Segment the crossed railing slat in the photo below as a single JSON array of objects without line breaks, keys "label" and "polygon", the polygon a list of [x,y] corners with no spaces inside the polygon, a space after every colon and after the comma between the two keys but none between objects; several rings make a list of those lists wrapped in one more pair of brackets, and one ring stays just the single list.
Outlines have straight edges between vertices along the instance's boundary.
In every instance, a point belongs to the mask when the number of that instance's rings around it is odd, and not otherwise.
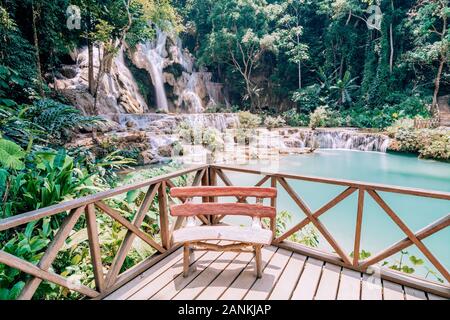
[{"label": "crossed railing slat", "polygon": [[[410,245],[415,245],[448,282],[450,282],[450,275],[448,271],[424,244],[422,240],[450,226],[450,213],[415,233],[406,225],[381,197],[377,191],[381,191],[440,199],[450,200],[450,195],[440,192],[434,192],[423,190],[402,188],[380,185],[375,185],[336,180],[324,178],[306,177],[279,173],[275,174],[265,174],[255,170],[222,166],[212,166],[226,186],[232,186],[231,180],[225,175],[224,170],[255,174],[263,174],[263,178],[256,184],[260,186],[272,178],[271,186],[275,186],[278,182],[306,216],[305,218],[278,237],[273,240],[274,245],[284,241],[310,223],[314,225],[346,266],[352,267],[363,271],[372,265],[399,252]],[[367,192],[407,237],[371,257],[360,261],[360,248],[365,194]],[[358,193],[357,210],[353,251],[353,259],[347,254],[327,229],[320,221],[319,217],[353,194],[356,190]],[[294,179],[345,186],[347,188],[323,206],[313,213],[306,203],[294,190],[287,181],[286,177]],[[246,201],[244,198],[237,201]]]},{"label": "crossed railing slat", "polygon": [[[153,179],[146,183],[136,184],[134,188],[129,186],[117,188],[122,192],[111,191],[104,194],[109,195],[115,195],[148,186],[143,200],[132,222],[123,217],[121,213],[107,205],[104,201],[108,196],[101,197],[97,195],[85,197],[91,201],[84,201],[82,206],[72,208],[69,213],[64,219],[60,227],[37,265],[30,263],[4,251],[0,250],[0,263],[10,266],[32,276],[26,283],[18,298],[22,300],[31,299],[43,280],[45,280],[80,293],[93,299],[115,284],[127,255],[131,249],[134,239],[138,237],[160,253],[166,252],[171,246],[170,237],[171,233],[167,205],[168,200],[166,189],[175,186],[171,179],[190,173],[195,172],[193,185],[197,185],[202,182],[203,177],[208,168],[202,165],[198,168],[186,169],[173,174],[169,174],[160,178]],[[84,213],[86,217],[86,225],[90,254],[96,289],[92,289],[85,285],[71,281],[62,276],[50,271],[51,266],[77,222]],[[127,231],[116,255],[106,275],[104,274],[96,215],[102,212],[106,214],[126,228]],[[6,230],[33,221],[65,211],[66,206],[60,204],[6,219],[0,220],[0,230]],[[153,237],[140,229],[145,217],[151,206],[156,196],[158,196],[159,204],[159,214],[161,245]],[[181,226],[179,221],[177,227]]]}]

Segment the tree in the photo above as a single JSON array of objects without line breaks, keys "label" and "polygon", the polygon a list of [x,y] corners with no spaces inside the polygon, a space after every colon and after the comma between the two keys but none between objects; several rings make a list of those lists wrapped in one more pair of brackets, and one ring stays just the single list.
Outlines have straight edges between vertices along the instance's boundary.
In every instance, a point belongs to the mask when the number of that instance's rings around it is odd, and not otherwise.
[{"label": "tree", "polygon": [[262,55],[267,51],[274,51],[275,47],[276,35],[270,32],[268,24],[270,17],[267,10],[267,3],[263,0],[234,0],[230,1],[224,0],[220,0],[215,3],[211,13],[211,20],[213,28],[207,39],[206,48],[203,52],[203,60],[209,63],[217,62],[221,63],[225,63],[229,65],[242,76],[245,86],[245,91],[244,100],[249,100],[252,110],[259,109],[258,98],[260,89],[253,80],[253,73],[257,67]]},{"label": "tree", "polygon": [[450,38],[448,22],[450,15],[450,8],[447,0],[420,0],[409,12],[409,25],[412,29],[415,36],[415,48],[408,53],[409,60],[414,63],[418,63],[432,66],[437,62],[437,68],[434,83],[434,88],[432,106],[432,111],[435,112],[444,66],[449,62]]},{"label": "tree", "polygon": [[297,64],[298,74],[298,89],[302,89],[302,62],[309,59],[308,50],[308,45],[301,42],[301,38],[303,34],[303,28],[301,24],[302,20],[302,6],[309,5],[309,1],[303,0],[298,1],[288,0],[283,2],[278,6],[277,11],[281,12],[284,14],[277,19],[277,33],[279,40],[278,42],[280,47],[286,50],[286,54],[288,57],[288,61]]},{"label": "tree", "polygon": [[350,103],[352,100],[351,96],[351,92],[359,87],[359,86],[354,84],[355,80],[359,77],[351,78],[350,71],[346,71],[342,79],[338,79],[335,85],[331,86],[330,89],[332,92],[334,91],[338,93],[338,97],[337,102],[338,105],[343,104]]},{"label": "tree", "polygon": [[30,82],[36,79],[35,54],[33,47],[25,38],[22,33],[17,24],[5,8],[0,5],[0,40],[2,45],[0,47],[0,64],[12,68],[25,79]]},{"label": "tree", "polygon": [[35,51],[35,55],[37,71],[38,88],[39,92],[42,97],[44,96],[43,85],[42,71],[41,66],[40,53],[38,35],[36,23],[37,16],[40,15],[40,6],[38,1],[37,6],[35,6],[35,0],[31,0],[31,6],[32,24],[33,36],[33,40]]}]

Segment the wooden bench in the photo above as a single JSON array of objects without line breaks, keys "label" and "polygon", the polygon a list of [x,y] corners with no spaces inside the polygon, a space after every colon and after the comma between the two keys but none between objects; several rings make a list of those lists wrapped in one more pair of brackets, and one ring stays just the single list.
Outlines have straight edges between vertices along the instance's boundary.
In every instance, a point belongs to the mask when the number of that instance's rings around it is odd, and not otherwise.
[{"label": "wooden bench", "polygon": [[[171,189],[171,196],[183,199],[185,203],[171,206],[170,211],[172,216],[187,218],[184,227],[173,232],[173,243],[184,243],[184,253],[183,276],[187,276],[189,271],[190,259],[194,250],[234,251],[239,252],[253,252],[255,256],[257,278],[262,277],[261,260],[261,246],[271,244],[274,236],[276,213],[276,208],[269,205],[264,205],[264,199],[268,198],[275,202],[277,192],[276,188],[254,187],[184,187]],[[250,227],[219,224],[213,223],[228,215],[247,216],[252,218],[252,223]],[[217,199],[217,197],[234,197],[238,199],[238,203],[220,202],[212,202],[194,203],[193,198],[200,197],[204,199]],[[202,216],[203,220],[211,221],[211,225],[196,225],[195,216]],[[232,240],[233,244],[221,245],[205,241],[209,240]],[[264,228],[260,218],[270,218],[271,229]],[[255,203],[246,202],[249,197],[256,197]]]}]

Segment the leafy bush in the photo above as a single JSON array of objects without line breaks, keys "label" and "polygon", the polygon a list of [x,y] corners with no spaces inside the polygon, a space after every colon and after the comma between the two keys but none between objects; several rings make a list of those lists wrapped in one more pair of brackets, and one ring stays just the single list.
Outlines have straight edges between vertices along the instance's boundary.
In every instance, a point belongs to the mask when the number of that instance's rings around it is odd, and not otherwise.
[{"label": "leafy bush", "polygon": [[34,152],[27,157],[27,168],[18,172],[10,172],[0,187],[0,197],[5,200],[0,208],[0,218],[8,217],[20,213],[44,207],[84,194],[93,184],[91,177],[87,172],[75,167],[72,158],[67,155],[63,148],[57,154],[53,151],[43,152]]},{"label": "leafy bush", "polygon": [[450,161],[450,134],[441,134],[443,135],[436,136],[432,139],[430,143],[422,147],[420,151],[420,156],[424,158],[429,158]]},{"label": "leafy bush", "polygon": [[396,121],[393,125],[389,127],[387,131],[390,137],[394,139],[390,146],[390,149],[396,151],[418,153],[420,157],[449,161],[450,159],[450,133],[448,130],[436,129],[414,129],[414,121],[411,119],[402,119]]},{"label": "leafy bush", "polygon": [[24,168],[24,164],[23,160],[26,154],[26,153],[20,146],[9,140],[3,139],[0,136],[0,165],[7,169],[20,170]]},{"label": "leafy bush", "polygon": [[214,152],[215,151],[219,150],[223,147],[224,143],[224,142],[221,136],[221,132],[218,130],[214,128],[207,128],[203,131],[202,136],[202,144],[210,150]]},{"label": "leafy bush", "polygon": [[308,126],[309,122],[309,118],[308,115],[299,113],[295,109],[291,109],[289,110],[284,112],[282,115],[288,125],[293,127],[297,127]]},{"label": "leafy bush", "polygon": [[209,149],[214,152],[219,149],[223,146],[224,142],[221,136],[221,132],[217,129],[208,127],[208,128],[201,127],[197,128],[193,128],[188,122],[181,122],[177,128],[177,132],[182,140],[190,144],[201,144]]},{"label": "leafy bush", "polygon": [[15,105],[11,107],[7,107],[0,104],[0,134],[25,148],[31,145],[33,141],[43,143],[45,142],[45,132],[43,128],[26,118],[25,113],[29,107],[25,106],[19,106]]},{"label": "leafy bush", "polygon": [[269,116],[267,116],[264,121],[264,126],[269,129],[278,128],[285,126],[286,123],[284,119],[280,116],[275,117]]},{"label": "leafy bush", "polygon": [[194,143],[195,139],[194,130],[192,126],[186,121],[181,121],[176,130],[177,133],[182,140],[188,143]]},{"label": "leafy bush", "polygon": [[414,120],[409,118],[403,118],[405,119],[400,119],[393,122],[390,126],[386,128],[386,132],[387,132],[389,137],[394,138],[396,133],[401,130],[413,130],[414,128]]},{"label": "leafy bush", "polygon": [[49,99],[42,99],[35,102],[30,108],[27,113],[27,115],[32,121],[34,123],[45,129],[51,140],[54,143],[60,144],[66,142],[70,137],[72,131],[83,126],[94,125],[97,121],[102,121],[100,117],[83,116],[80,111],[71,106],[63,104],[57,101]]},{"label": "leafy bush", "polygon": [[321,89],[319,85],[312,85],[298,90],[293,93],[292,100],[298,104],[298,109],[301,113],[305,113],[309,114],[310,113],[321,105],[326,103],[325,99],[320,97],[320,93]]},{"label": "leafy bush", "polygon": [[317,108],[310,114],[310,118],[309,127],[313,130],[318,127],[324,127],[326,124],[329,118],[329,112],[327,108],[327,106],[321,106]]},{"label": "leafy bush", "polygon": [[240,127],[244,129],[253,129],[259,127],[262,121],[261,117],[257,115],[251,113],[247,111],[243,111],[238,113],[240,123]]}]

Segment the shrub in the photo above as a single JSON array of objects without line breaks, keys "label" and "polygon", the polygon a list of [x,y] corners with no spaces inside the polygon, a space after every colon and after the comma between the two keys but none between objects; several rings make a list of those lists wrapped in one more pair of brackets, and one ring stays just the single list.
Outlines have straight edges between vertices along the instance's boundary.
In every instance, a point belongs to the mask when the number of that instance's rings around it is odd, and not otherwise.
[{"label": "shrub", "polygon": [[285,126],[286,123],[284,119],[280,116],[275,117],[269,116],[267,116],[264,121],[264,123],[265,127],[269,129],[278,128]]},{"label": "shrub", "polygon": [[394,139],[390,146],[391,150],[397,151],[418,153],[421,158],[429,158],[446,161],[450,160],[450,132],[446,130],[436,129],[415,129],[414,124],[412,119],[404,119],[396,121],[392,126],[388,127],[388,134]]},{"label": "shrub", "polygon": [[291,109],[289,110],[284,112],[282,115],[288,125],[293,127],[297,127],[308,126],[309,122],[309,118],[308,115],[299,113],[295,109]]},{"label": "shrub", "polygon": [[256,128],[260,125],[262,121],[260,116],[251,113],[247,111],[243,111],[238,113],[240,123],[240,127],[244,129],[252,129]]},{"label": "shrub", "polygon": [[187,143],[192,144],[201,144],[209,149],[213,152],[222,147],[224,143],[220,131],[214,128],[208,128],[202,127],[198,128],[194,128],[187,122],[181,122],[179,126],[177,131],[181,139]]},{"label": "shrub", "polygon": [[313,130],[318,127],[324,127],[326,124],[329,116],[329,112],[328,111],[327,106],[321,106],[317,108],[310,114],[310,118],[309,127]]},{"label": "shrub", "polygon": [[450,159],[450,134],[441,134],[443,135],[435,136],[430,143],[422,147],[420,151],[420,156],[424,158],[428,158],[444,160],[449,161]]},{"label": "shrub", "polygon": [[207,128],[203,130],[202,137],[202,144],[210,150],[214,152],[218,150],[223,147],[224,143],[224,142],[221,136],[221,132],[218,130],[214,128]]},{"label": "shrub", "polygon": [[401,130],[413,130],[414,128],[414,120],[409,118],[405,118],[403,119],[399,119],[394,122],[388,127],[387,126],[386,131],[389,137],[393,138],[398,131]]},{"label": "shrub", "polygon": [[194,130],[190,124],[186,121],[182,121],[178,126],[176,131],[180,138],[182,140],[188,143],[194,143]]},{"label": "shrub", "polygon": [[313,85],[300,89],[293,93],[292,100],[298,104],[298,107],[301,112],[309,113],[316,109],[322,104],[327,103],[320,96],[320,91],[321,89],[319,85]]},{"label": "shrub", "polygon": [[83,116],[80,111],[71,106],[63,104],[57,101],[49,99],[41,99],[34,103],[27,112],[27,115],[33,123],[34,123],[45,129],[47,134],[49,135],[52,142],[59,144],[66,142],[70,137],[71,132],[75,129],[83,126],[92,125],[99,121],[103,121],[100,117]]},{"label": "shrub", "polygon": [[13,142],[9,140],[3,139],[0,136],[0,163],[1,167],[8,169],[19,170],[23,169],[25,165],[23,160],[26,155],[26,153],[20,146]]}]

